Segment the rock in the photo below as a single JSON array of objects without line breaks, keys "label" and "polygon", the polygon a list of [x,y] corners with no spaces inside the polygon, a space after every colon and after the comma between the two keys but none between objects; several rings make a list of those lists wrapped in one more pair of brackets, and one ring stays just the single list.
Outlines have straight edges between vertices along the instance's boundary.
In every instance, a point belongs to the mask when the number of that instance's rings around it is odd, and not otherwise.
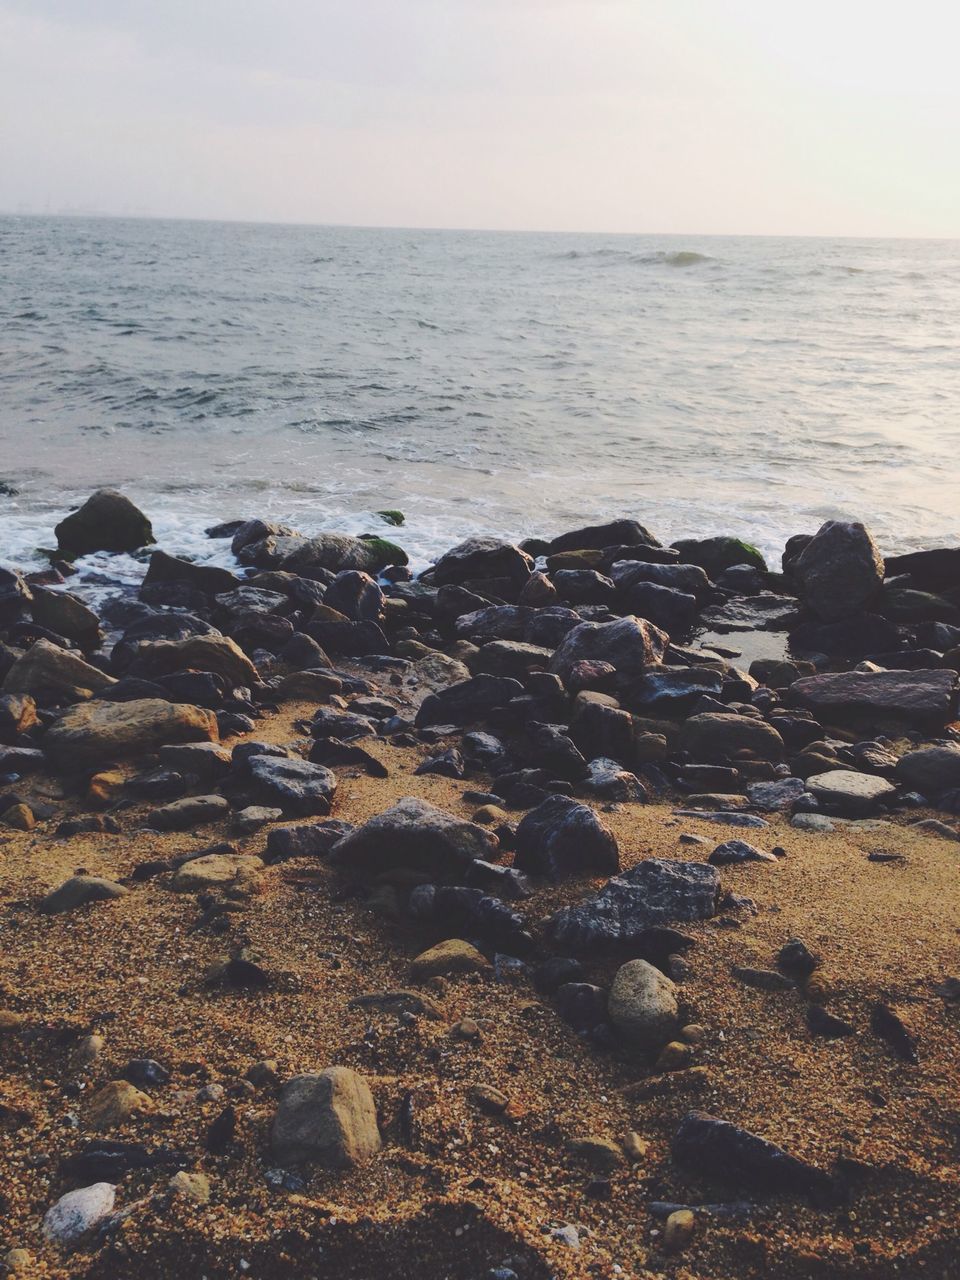
[{"label": "rock", "polygon": [[197,826],[214,821],[225,816],[230,808],[228,801],[220,795],[208,795],[182,798],[151,812],[148,818],[148,825],[157,831],[166,832],[186,831]]},{"label": "rock", "polygon": [[516,831],[514,864],[520,871],[545,876],[555,881],[571,876],[597,874],[615,874],[619,868],[619,854],[616,838],[591,808],[562,795],[552,795],[524,817]]},{"label": "rock", "polygon": [[221,676],[231,685],[255,686],[261,683],[257,669],[239,646],[230,638],[218,635],[199,635],[180,640],[163,640],[145,641],[139,644],[128,674],[152,678],[180,671],[192,670],[209,672]]},{"label": "rock", "polygon": [[757,548],[742,540],[727,536],[716,536],[705,539],[689,539],[677,541],[670,545],[678,552],[682,563],[701,566],[712,580],[726,570],[738,565],[751,565],[766,572],[767,564]]},{"label": "rock", "polygon": [[122,886],[104,878],[86,875],[73,875],[57,888],[46,895],[41,903],[40,909],[47,914],[58,914],[75,909],[90,902],[104,901],[121,897],[127,894],[128,890]]},{"label": "rock", "polygon": [[590,526],[567,532],[556,537],[549,542],[546,555],[554,556],[566,551],[603,550],[609,547],[642,546],[660,547],[658,540],[644,527],[633,519],[620,519],[596,526]]},{"label": "rock", "polygon": [[282,809],[264,806],[250,805],[237,812],[233,817],[231,826],[233,831],[242,836],[248,836],[254,834],[269,823],[280,821],[284,816]]},{"label": "rock", "polygon": [[896,777],[908,786],[917,790],[926,796],[935,797],[947,791],[960,786],[960,746],[955,741],[939,745],[930,745],[905,753],[896,764]]},{"label": "rock", "polygon": [[23,831],[33,830],[36,824],[34,813],[28,805],[20,803],[4,809],[0,816],[0,822],[12,829]]},{"label": "rock", "polygon": [[818,719],[840,724],[875,723],[889,720],[922,727],[939,728],[953,718],[957,673],[949,670],[931,670],[827,673],[798,679],[789,690],[790,701],[811,711]]},{"label": "rock", "polygon": [[320,1073],[297,1076],[287,1082],[281,1090],[278,1109],[272,1125],[270,1141],[274,1158],[281,1164],[316,1163],[328,1169],[351,1168],[380,1151],[382,1144],[377,1124],[375,1103],[365,1079],[349,1068],[336,1065]]},{"label": "rock", "polygon": [[691,1242],[695,1233],[696,1223],[695,1213],[688,1209],[679,1209],[670,1213],[665,1220],[663,1238],[663,1249],[665,1253],[673,1255],[682,1252]]},{"label": "rock", "polygon": [[819,1199],[827,1196],[831,1188],[831,1179],[824,1172],[789,1154],[771,1142],[732,1123],[700,1112],[690,1112],[684,1117],[675,1133],[671,1148],[673,1161],[680,1168],[698,1177],[706,1176],[718,1180],[726,1191],[744,1183],[761,1192],[793,1191],[812,1195]]},{"label": "rock", "polygon": [[679,744],[696,761],[722,765],[733,764],[745,759],[762,760],[777,763],[783,760],[785,752],[784,743],[778,732],[765,722],[750,716],[709,712],[694,716],[686,721],[681,729]]},{"label": "rock", "polygon": [[783,812],[789,810],[793,805],[807,790],[804,780],[798,778],[790,777],[768,782],[759,782],[748,785],[747,796],[751,803],[764,812]]},{"label": "rock", "polygon": [[77,597],[71,593],[34,585],[32,592],[31,615],[37,624],[76,643],[86,650],[95,649],[103,638],[98,616]]},{"label": "rock", "polygon": [[806,786],[819,802],[833,812],[849,816],[866,816],[873,812],[881,802],[894,796],[897,790],[892,784],[876,776],[848,770],[835,769],[806,778]]},{"label": "rock", "polygon": [[[379,537],[358,538],[334,533],[321,533],[309,539],[277,539],[280,563],[274,566],[308,577],[314,576],[322,570],[329,570],[335,574],[345,570],[358,570],[374,574],[391,564],[403,565],[407,563],[406,553],[394,543]],[[251,552],[256,552],[257,547],[247,545],[241,558],[246,563],[252,562]]]},{"label": "rock", "polygon": [[239,579],[230,571],[216,566],[200,565],[191,561],[169,555],[160,549],[151,554],[149,565],[141,589],[141,597],[145,598],[142,587],[161,584],[186,583],[195,591],[208,596],[225,595],[239,588]]},{"label": "rock", "polygon": [[25,654],[13,663],[3,680],[3,693],[31,695],[42,703],[72,701],[89,698],[114,684],[114,678],[86,662],[76,654],[43,638],[36,641]]},{"label": "rock", "polygon": [[624,1153],[620,1145],[612,1140],[601,1136],[590,1135],[580,1138],[573,1138],[568,1141],[567,1146],[572,1155],[588,1164],[599,1172],[610,1173],[624,1163]]},{"label": "rock", "polygon": [[902,1060],[915,1065],[919,1061],[916,1038],[906,1026],[898,1014],[885,1002],[877,1002],[873,1007],[871,1013],[871,1031],[887,1043],[893,1053]]},{"label": "rock", "polygon": [[264,864],[260,858],[252,855],[226,854],[210,854],[189,860],[180,866],[172,879],[171,888],[179,892],[192,892],[223,888],[245,887],[258,880]]},{"label": "rock", "polygon": [[482,674],[448,687],[425,698],[417,712],[416,723],[419,727],[441,724],[466,725],[486,717],[489,712],[524,694],[524,690],[519,681],[509,678]]},{"label": "rock", "polygon": [[394,805],[339,841],[331,850],[331,861],[346,868],[353,874],[368,876],[399,868],[417,869],[442,877],[464,869],[476,858],[487,859],[495,858],[499,843],[496,836],[478,824],[465,821],[416,797],[405,797]]},{"label": "rock", "polygon": [[139,699],[124,703],[113,703],[97,700],[72,708],[49,728],[42,740],[43,748],[54,767],[62,771],[74,771],[104,762],[128,758],[154,751],[164,744],[200,741],[218,741],[219,735],[216,718],[210,710],[184,703],[171,703],[158,699]]},{"label": "rock", "polygon": [[808,949],[801,939],[793,938],[786,942],[777,954],[777,964],[781,971],[798,981],[806,981],[820,964],[820,959]]},{"label": "rock", "polygon": [[475,658],[471,659],[471,664],[475,672],[508,677],[521,680],[530,672],[536,670],[543,670],[547,667],[552,656],[553,650],[540,646],[505,640],[503,641],[492,641],[482,646]]},{"label": "rock", "polygon": [[807,1007],[806,1018],[807,1025],[812,1034],[817,1035],[830,1039],[846,1037],[855,1034],[855,1028],[848,1022],[832,1014],[822,1006],[817,1004],[812,1004]]},{"label": "rock", "polygon": [[0,629],[5,629],[18,621],[26,607],[32,599],[32,592],[28,583],[20,573],[0,566]]},{"label": "rock", "polygon": [[600,757],[589,761],[587,775],[581,782],[582,788],[591,795],[614,802],[623,803],[645,803],[648,798],[646,790],[636,775],[621,768],[617,761]]},{"label": "rock", "polygon": [[168,1190],[175,1196],[182,1196],[198,1204],[204,1205],[210,1202],[211,1195],[211,1189],[208,1177],[203,1173],[199,1171],[190,1172],[185,1170],[179,1170],[167,1183]]},{"label": "rock", "polygon": [[43,1234],[45,1239],[65,1249],[71,1249],[77,1245],[114,1211],[116,1187],[108,1182],[99,1182],[66,1193],[48,1210],[43,1219]]},{"label": "rock", "polygon": [[275,861],[296,857],[322,857],[327,855],[338,841],[357,829],[351,824],[335,818],[324,822],[298,826],[274,828],[268,833],[266,851],[270,860]]},{"label": "rock", "polygon": [[471,673],[466,664],[439,652],[422,657],[412,665],[404,678],[404,686],[412,691],[413,702],[422,701],[430,692],[437,692],[450,686],[471,680]]},{"label": "rock", "polygon": [[717,866],[734,865],[754,861],[776,863],[777,859],[772,853],[768,853],[744,841],[738,840],[730,840],[716,846],[708,859],[711,864]]},{"label": "rock", "polygon": [[653,965],[642,959],[627,961],[616,973],[608,998],[608,1014],[611,1022],[628,1042],[646,1050],[658,1049],[675,1034],[679,1026],[677,997],[675,984]]},{"label": "rock", "polygon": [[15,746],[21,738],[39,725],[35,699],[28,695],[8,693],[0,696],[0,742]]},{"label": "rock", "polygon": [[870,534],[862,524],[854,522],[827,521],[789,565],[789,572],[798,583],[803,600],[824,621],[834,621],[852,616],[863,610],[880,591],[884,575],[884,562]]},{"label": "rock", "polygon": [[547,921],[547,934],[557,949],[579,953],[636,947],[647,930],[671,922],[702,920],[715,916],[720,892],[719,875],[714,867],[702,863],[657,859],[645,859],[614,878],[592,899],[561,909]]},{"label": "rock", "polygon": [[888,577],[896,577],[904,574],[909,575],[914,585],[923,590],[934,592],[948,591],[960,586],[960,548],[938,548],[886,558],[886,573]]},{"label": "rock", "polygon": [[154,1110],[154,1105],[150,1097],[125,1080],[113,1080],[102,1086],[88,1101],[86,1112],[87,1127],[93,1131],[104,1132],[121,1126],[138,1113]]},{"label": "rock", "polygon": [[609,758],[623,765],[632,765],[635,759],[636,733],[632,716],[623,710],[593,701],[581,703],[570,726],[570,736],[586,759]]},{"label": "rock", "polygon": [[508,578],[518,586],[523,586],[529,577],[534,565],[533,559],[514,545],[489,537],[469,537],[443,555],[433,568],[430,576],[437,585],[448,583],[463,583],[472,579],[495,578],[501,577]]},{"label": "rock", "polygon": [[472,1086],[469,1092],[471,1100],[484,1112],[491,1115],[500,1115],[507,1111],[511,1101],[507,1094],[491,1085],[480,1084]]},{"label": "rock", "polygon": [[821,833],[829,833],[835,830],[835,825],[827,816],[816,813],[799,813],[790,818],[790,825],[799,830]]},{"label": "rock", "polygon": [[422,982],[432,977],[484,971],[490,969],[490,964],[486,957],[475,947],[461,939],[449,939],[434,946],[423,952],[412,961],[410,967],[410,976],[415,981]]},{"label": "rock", "polygon": [[227,775],[231,771],[232,757],[229,749],[214,742],[200,742],[198,743],[168,744],[160,747],[158,752],[161,767],[185,774],[204,782],[217,780]]},{"label": "rock", "polygon": [[336,609],[350,620],[380,622],[384,608],[384,594],[371,575],[358,570],[345,570],[340,572],[327,589],[323,603],[328,607]]},{"label": "rock", "polygon": [[642,618],[627,616],[608,623],[584,622],[570,630],[563,638],[550,663],[550,670],[566,682],[576,664],[585,660],[609,662],[616,669],[620,678],[626,680],[639,678],[647,669],[660,664],[670,639],[665,633]]},{"label": "rock", "polygon": [[266,806],[278,806],[286,815],[295,816],[327,815],[337,785],[336,775],[327,767],[297,758],[283,758],[265,755],[254,755],[247,760],[246,767],[258,797]]},{"label": "rock", "polygon": [[633,614],[646,619],[672,636],[688,634],[697,616],[698,610],[697,598],[693,595],[651,582],[637,581],[623,593],[625,607]]},{"label": "rock", "polygon": [[101,489],[94,493],[80,508],[63,519],[54,529],[59,549],[68,556],[83,556],[97,551],[130,552],[155,542],[150,521],[129,499],[113,489]]},{"label": "rock", "polygon": [[633,684],[624,696],[624,700],[631,709],[639,714],[671,716],[680,715],[690,710],[701,696],[719,697],[723,683],[723,677],[720,671],[704,667],[674,668],[663,667],[653,669]]}]

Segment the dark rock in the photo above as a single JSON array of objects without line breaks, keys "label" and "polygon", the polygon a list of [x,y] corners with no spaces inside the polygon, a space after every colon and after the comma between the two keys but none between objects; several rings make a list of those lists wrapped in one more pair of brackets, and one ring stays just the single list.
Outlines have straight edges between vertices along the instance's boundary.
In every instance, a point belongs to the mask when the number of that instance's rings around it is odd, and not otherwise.
[{"label": "dark rock", "polygon": [[607,993],[604,988],[581,981],[567,981],[558,986],[554,993],[555,1005],[559,1016],[577,1031],[592,1031],[594,1027],[605,1022],[607,1015]]},{"label": "dark rock", "polygon": [[636,521],[627,518],[596,526],[589,526],[562,534],[551,540],[548,545],[547,554],[552,556],[564,551],[587,550],[602,550],[608,547],[645,546],[659,547],[660,543],[650,532]]},{"label": "dark rock", "polygon": [[806,1019],[807,1025],[812,1034],[831,1039],[848,1036],[855,1034],[855,1029],[851,1024],[832,1014],[820,1005],[813,1004],[807,1007]]},{"label": "dark rock", "polygon": [[928,796],[935,797],[947,791],[960,786],[960,745],[954,742],[922,747],[904,754],[896,764],[896,776],[902,782]]},{"label": "dark rock", "polygon": [[509,678],[489,675],[479,675],[465,681],[461,681],[425,698],[417,714],[416,725],[421,726],[444,724],[465,725],[484,718],[493,708],[502,706],[524,693],[523,686],[517,681]]},{"label": "dark rock", "polygon": [[616,596],[615,586],[611,579],[591,569],[565,569],[554,572],[553,581],[560,599],[571,604],[611,604]]},{"label": "dark rock", "polygon": [[689,634],[698,614],[698,602],[695,596],[650,581],[637,581],[622,593],[626,607],[630,612],[660,628],[672,636]]},{"label": "dark rock", "polygon": [[338,841],[356,830],[355,825],[342,820],[331,819],[306,825],[272,828],[268,834],[266,848],[267,860],[275,862],[297,857],[325,857]]},{"label": "dark rock", "polygon": [[448,748],[447,750],[426,760],[417,767],[414,774],[419,775],[433,774],[459,780],[463,778],[465,773],[464,759],[460,751],[455,748]]},{"label": "dark rock", "polygon": [[323,601],[326,606],[336,609],[352,621],[359,622],[367,621],[377,623],[381,621],[384,609],[384,598],[382,590],[371,576],[359,570],[345,570],[339,573],[327,589]]},{"label": "dark rock", "polygon": [[59,549],[70,556],[81,556],[100,550],[114,552],[134,551],[155,541],[150,521],[130,500],[112,489],[101,489],[96,492],[77,510],[73,512],[57,525],[55,529]]},{"label": "dark rock", "polygon": [[632,685],[624,696],[625,703],[636,713],[649,715],[680,716],[688,713],[701,695],[719,696],[723,685],[722,673],[711,668],[693,666],[682,668],[661,667],[651,670]]},{"label": "dark rock", "polygon": [[505,577],[521,586],[525,583],[533,567],[533,559],[514,545],[489,537],[471,537],[444,554],[430,572],[430,576],[437,585],[448,583],[463,583],[471,579]]},{"label": "dark rock", "polygon": [[176,832],[189,830],[196,826],[208,823],[226,816],[229,811],[228,801],[223,796],[212,795],[182,798],[150,813],[147,820],[148,824],[153,830],[165,832]]},{"label": "dark rock", "polygon": [[561,726],[532,721],[527,726],[528,737],[535,748],[535,757],[539,766],[548,770],[553,776],[576,782],[587,773],[587,762]]},{"label": "dark rock", "polygon": [[497,771],[509,760],[509,753],[501,740],[493,735],[480,731],[473,731],[463,735],[461,742],[461,750],[465,760],[471,767]]},{"label": "dark rock", "polygon": [[457,636],[479,645],[496,640],[536,642],[528,633],[528,627],[536,615],[532,609],[516,605],[493,605],[462,615],[456,620],[455,629]]},{"label": "dark rock", "polygon": [[829,673],[801,678],[788,690],[791,701],[810,710],[817,716],[839,723],[875,722],[889,720],[924,727],[938,728],[947,723],[954,715],[957,673],[949,670],[897,671]]},{"label": "dark rock", "polygon": [[309,752],[308,758],[311,764],[330,766],[359,766],[371,777],[385,778],[389,776],[389,770],[374,754],[357,745],[356,741],[346,741],[333,737],[316,740]]},{"label": "dark rock", "polygon": [[139,1088],[150,1088],[163,1086],[170,1081],[170,1071],[154,1059],[142,1058],[130,1060],[124,1070],[123,1078]]},{"label": "dark rock", "polygon": [[824,621],[834,621],[851,616],[863,610],[879,593],[884,574],[884,563],[872,538],[864,526],[855,522],[827,521],[790,564],[788,573],[797,581],[804,602]]},{"label": "dark rock", "polygon": [[778,860],[772,853],[768,853],[744,841],[738,840],[731,840],[720,844],[714,849],[709,858],[711,864],[717,866],[733,865],[756,861],[774,863]]},{"label": "dark rock", "polygon": [[0,566],[0,628],[5,629],[18,620],[32,599],[32,592],[24,577],[16,571]]},{"label": "dark rock", "polygon": [[810,1195],[818,1200],[831,1198],[832,1182],[826,1173],[789,1154],[771,1142],[728,1121],[718,1119],[701,1112],[690,1112],[683,1118],[673,1138],[671,1152],[674,1163],[680,1168],[696,1176],[704,1176],[721,1181],[726,1188],[745,1183],[760,1192],[790,1191]]},{"label": "dark rock", "polygon": [[240,585],[240,579],[228,570],[216,566],[198,565],[191,561],[169,555],[161,550],[156,550],[151,555],[149,565],[143,581],[143,586],[182,582],[205,596],[214,596],[235,591]]},{"label": "dark rock", "polygon": [[747,786],[747,796],[751,803],[764,812],[784,812],[790,809],[807,790],[801,778],[790,777],[767,782],[757,782]]},{"label": "dark rock", "polygon": [[862,659],[869,652],[894,650],[901,647],[901,637],[896,625],[876,614],[862,613],[856,616],[829,623],[807,623],[790,629],[790,649],[796,653],[824,654],[836,658]]},{"label": "dark rock", "polygon": [[738,966],[733,966],[731,970],[732,975],[744,984],[752,988],[769,991],[789,991],[795,989],[793,981],[777,971]]},{"label": "dark rock", "polygon": [[442,928],[444,937],[460,934],[481,939],[495,947],[522,954],[532,949],[533,940],[524,917],[496,897],[485,893],[481,888],[429,884],[415,887],[409,898],[409,912],[414,919],[434,922]]},{"label": "dark rock", "polygon": [[306,631],[323,649],[335,654],[357,657],[373,655],[389,655],[390,645],[381,628],[374,621],[318,621],[310,624]]},{"label": "dark rock", "polygon": [[554,650],[573,629],[581,625],[583,620],[578,612],[568,608],[557,606],[531,611],[531,615],[524,622],[522,636],[524,642]]},{"label": "dark rock", "polygon": [[622,680],[638,679],[649,667],[659,665],[670,639],[665,633],[643,619],[627,616],[613,622],[605,623],[582,623],[573,629],[563,638],[552,659],[550,669],[566,682],[573,667],[582,660],[597,660],[608,662],[615,667]]},{"label": "dark rock", "polygon": [[708,713],[695,716],[685,722],[680,735],[680,745],[694,760],[718,764],[735,764],[742,759],[753,759],[780,762],[784,756],[784,743],[777,731],[764,721],[745,715]]},{"label": "dark rock", "polygon": [[357,714],[351,711],[328,707],[320,707],[310,722],[310,733],[314,738],[319,739],[334,737],[341,740],[347,740],[376,734],[376,726],[368,716]]},{"label": "dark rock", "polygon": [[655,859],[645,859],[608,882],[595,898],[560,910],[547,921],[547,933],[557,947],[577,953],[625,949],[636,945],[647,930],[675,921],[692,921],[712,918],[716,913],[720,890],[719,875],[714,867],[702,863]]},{"label": "dark rock", "polygon": [[619,868],[619,855],[617,843],[612,833],[590,808],[561,795],[554,795],[541,803],[523,819],[517,829],[515,845],[515,866],[522,871],[545,876],[556,881],[570,876],[596,874],[615,874]]},{"label": "dark rock", "polygon": [[582,781],[581,785],[588,794],[613,802],[622,803],[645,803],[648,798],[647,790],[635,774],[623,769],[617,761],[607,758],[599,757],[590,761],[587,767],[587,775]]},{"label": "dark rock", "polygon": [[877,1002],[871,1011],[871,1029],[877,1036],[885,1041],[896,1056],[902,1060],[915,1065],[919,1060],[916,1039],[893,1009],[885,1002]]},{"label": "dark rock", "polygon": [[546,669],[554,650],[545,647],[514,641],[501,640],[485,643],[470,661],[471,670],[475,672],[510,677],[521,680],[532,671]]},{"label": "dark rock", "polygon": [[724,571],[737,565],[750,565],[765,571],[767,567],[764,558],[754,546],[739,539],[727,536],[716,536],[705,539],[689,539],[676,541],[671,545],[679,554],[683,562],[700,566],[714,580]]},{"label": "dark rock", "polygon": [[353,874],[365,876],[399,868],[410,868],[445,877],[465,868],[476,858],[486,859],[495,856],[498,846],[497,837],[481,826],[458,818],[422,800],[406,796],[389,809],[375,817],[337,843],[331,852],[331,860]]},{"label": "dark rock", "polygon": [[799,938],[789,939],[780,950],[777,956],[777,964],[781,971],[799,981],[805,981],[813,973],[820,963],[819,957],[810,952],[806,945]]},{"label": "dark rock", "polygon": [[924,591],[939,592],[960,587],[960,548],[937,548],[887,558],[885,566],[886,576],[893,577],[905,574],[909,576],[913,584]]},{"label": "dark rock", "polygon": [[485,889],[495,889],[500,896],[513,900],[521,900],[530,896],[533,890],[529,880],[524,874],[515,868],[489,862],[482,859],[476,859],[469,864],[463,878],[466,886]]},{"label": "dark rock", "polygon": [[326,767],[297,758],[280,758],[268,755],[255,755],[246,760],[246,771],[252,783],[258,802],[267,805],[276,805],[286,814],[294,816],[327,815],[337,784],[336,776]]}]

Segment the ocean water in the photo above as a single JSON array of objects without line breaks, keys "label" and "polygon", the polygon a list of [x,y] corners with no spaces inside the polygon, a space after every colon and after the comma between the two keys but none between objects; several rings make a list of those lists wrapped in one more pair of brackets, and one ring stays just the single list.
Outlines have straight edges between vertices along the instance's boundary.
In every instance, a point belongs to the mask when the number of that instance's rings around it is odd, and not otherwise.
[{"label": "ocean water", "polygon": [[[121,487],[146,510],[167,550],[223,560],[227,550],[202,535],[210,522],[252,516],[288,520],[304,530],[376,531],[379,508],[400,508],[408,521],[397,535],[418,567],[470,532],[549,536],[577,524],[635,516],[663,539],[728,532],[754,540],[776,563],[786,538],[835,517],[863,518],[889,552],[960,541],[956,464],[960,449],[960,242],[627,236],[391,230],[138,220],[4,217],[0,219],[0,561],[28,565],[53,539],[53,523],[100,485]],[[138,576],[139,565],[113,563],[109,572]]]}]

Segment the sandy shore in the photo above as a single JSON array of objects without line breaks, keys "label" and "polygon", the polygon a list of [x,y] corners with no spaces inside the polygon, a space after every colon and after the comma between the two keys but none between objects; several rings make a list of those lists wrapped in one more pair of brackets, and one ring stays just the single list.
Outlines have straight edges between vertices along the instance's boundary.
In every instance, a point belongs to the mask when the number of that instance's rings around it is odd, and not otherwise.
[{"label": "sandy shore", "polygon": [[[756,907],[683,928],[695,940],[681,992],[688,1018],[704,1029],[686,1070],[657,1073],[646,1055],[585,1044],[523,975],[467,975],[431,981],[424,990],[441,1008],[438,1021],[350,1007],[355,995],[410,987],[409,961],[443,933],[389,918],[389,894],[357,896],[346,879],[315,858],[271,865],[223,934],[203,926],[196,896],[170,892],[168,871],[137,882],[137,868],[206,847],[225,835],[216,823],[185,836],[144,830],[145,807],[118,810],[119,833],[56,838],[54,820],[28,833],[5,832],[0,854],[0,1004],[20,1020],[3,1034],[1,1175],[5,1245],[30,1251],[30,1275],[53,1276],[483,1276],[499,1263],[523,1277],[661,1274],[689,1278],[950,1276],[957,1253],[958,1011],[932,989],[957,971],[956,843],[893,824],[805,834],[775,816],[763,840],[787,850],[777,863],[724,868],[723,885],[754,900]],[[663,1222],[650,1214],[649,1202],[710,1203],[717,1194],[671,1166],[668,1147],[679,1118],[694,1106],[733,1120],[826,1170],[841,1161],[851,1185],[849,1202],[823,1210],[794,1197],[757,1198],[741,1220],[699,1215],[693,1241],[676,1257],[663,1252]],[[129,1173],[116,1203],[130,1215],[100,1248],[64,1259],[40,1239],[40,1218],[65,1186],[58,1162],[88,1139],[86,1100],[134,1058],[154,1058],[171,1070],[170,1083],[151,1092],[154,1107],[108,1136],[175,1153],[174,1165]],[[273,1059],[279,1079],[341,1063],[362,1072],[371,1084],[386,1142],[381,1156],[348,1173],[307,1172],[302,1188],[275,1191],[264,1181],[276,1088],[245,1083],[248,1067]],[[477,808],[461,799],[465,784],[412,772],[429,751],[374,742],[370,749],[390,770],[382,781],[342,768],[332,816],[360,823],[404,795],[418,795],[466,818]],[[822,956],[818,997],[857,1029],[853,1036],[831,1041],[810,1035],[801,992],[753,990],[731,975],[731,965],[770,969],[779,947],[796,936]],[[643,857],[703,857],[677,840],[682,832],[718,841],[725,833],[706,820],[674,817],[669,804],[629,805],[605,813],[627,867]],[[128,896],[48,918],[35,910],[41,896],[80,869],[128,884]],[[869,1009],[878,998],[892,1003],[919,1040],[920,1064],[902,1063],[869,1029]],[[271,981],[265,990],[239,991],[205,983],[204,974],[243,943],[252,948]],[[567,1145],[590,1135],[620,1141],[638,1135],[632,1154],[600,1174]],[[532,922],[602,884],[581,879],[537,890],[521,907]],[[177,1162],[210,1178],[208,1205],[164,1193]],[[295,721],[313,708],[290,706],[258,725],[257,739],[289,742]],[[206,1130],[228,1105],[236,1112],[236,1135],[220,1155],[207,1151]],[[502,1116],[479,1110],[470,1091],[490,1084],[510,1098]],[[104,1040],[93,1065],[76,1067],[77,1043],[91,1033]],[[60,795],[60,783],[41,775],[29,782],[31,802]],[[589,980],[604,985],[617,966],[588,960]],[[235,841],[243,852],[262,853],[263,832]],[[478,1039],[464,1039],[453,1029],[465,1018],[477,1023]],[[90,807],[56,800],[57,819]],[[870,862],[876,850],[901,853],[903,862]]]}]

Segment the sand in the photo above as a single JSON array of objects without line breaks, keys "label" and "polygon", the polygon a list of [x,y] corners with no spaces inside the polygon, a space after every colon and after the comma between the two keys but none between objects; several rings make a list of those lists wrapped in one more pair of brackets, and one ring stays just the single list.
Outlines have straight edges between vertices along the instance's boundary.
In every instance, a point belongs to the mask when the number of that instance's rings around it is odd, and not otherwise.
[{"label": "sand", "polygon": [[[809,835],[774,817],[768,831],[743,833],[672,813],[670,805],[626,805],[604,816],[618,835],[624,866],[648,856],[704,859],[711,848],[678,843],[683,831],[717,842],[735,835],[787,850],[778,863],[723,868],[722,883],[757,905],[682,929],[696,940],[681,989],[687,1020],[705,1028],[690,1070],[658,1074],[643,1054],[586,1044],[523,975],[467,974],[422,988],[443,1010],[439,1021],[352,1008],[352,997],[410,986],[409,961],[445,933],[395,919],[389,890],[366,896],[318,858],[267,866],[260,887],[221,933],[206,925],[195,895],[171,892],[169,872],[134,882],[138,865],[179,856],[226,838],[222,822],[186,835],[158,835],[143,828],[144,806],[116,810],[121,833],[55,838],[59,819],[91,808],[69,797],[32,833],[4,831],[0,852],[0,1007],[20,1015],[21,1026],[0,1033],[0,1253],[17,1246],[31,1255],[24,1274],[54,1277],[401,1277],[474,1279],[504,1264],[526,1278],[666,1275],[690,1280],[954,1277],[959,1267],[960,1011],[933,988],[960,971],[959,843],[908,829],[906,817],[893,826]],[[65,1257],[40,1236],[44,1211],[68,1188],[58,1163],[91,1137],[84,1118],[89,1096],[143,1056],[170,1069],[170,1084],[149,1090],[156,1108],[105,1136],[171,1150],[211,1179],[212,1200],[202,1207],[165,1191],[175,1166],[129,1172],[118,1187],[117,1208],[130,1213],[106,1240]],[[740,1220],[698,1215],[693,1241],[675,1257],[663,1253],[663,1222],[649,1213],[649,1202],[712,1203],[730,1195],[673,1168],[668,1146],[680,1117],[694,1107],[731,1119],[827,1170],[841,1162],[851,1188],[849,1203],[824,1209],[790,1196],[759,1198]],[[307,1170],[301,1191],[274,1190],[265,1179],[276,1090],[243,1082],[248,1067],[273,1058],[280,1078],[341,1063],[362,1072],[373,1090],[384,1136],[383,1153],[349,1174]],[[391,775],[382,781],[342,768],[333,816],[359,823],[404,795],[418,795],[468,818],[477,807],[462,800],[465,784],[412,772],[429,750],[372,743]],[[812,1036],[805,1024],[806,995],[748,988],[730,974],[732,965],[772,968],[780,945],[796,935],[822,956],[819,997],[857,1032],[834,1042]],[[48,918],[36,910],[41,895],[80,869],[127,883],[127,896]],[[238,991],[204,982],[206,971],[246,943],[271,978],[267,990]],[[902,1062],[870,1030],[870,1008],[880,998],[892,1005],[919,1039],[919,1065]],[[631,1131],[640,1138],[635,1157],[602,1176],[567,1148],[569,1141],[593,1135],[620,1141]],[[600,887],[601,880],[542,886],[520,907],[532,922]],[[258,725],[256,738],[289,742],[306,707],[290,706]],[[222,1155],[206,1151],[205,1132],[228,1104],[236,1108],[236,1137]],[[511,1100],[504,1115],[488,1115],[470,1096],[475,1085],[495,1086]],[[100,1057],[85,1071],[72,1065],[76,1042],[91,1032],[105,1040]],[[18,790],[35,799],[60,793],[57,781],[40,776]],[[589,980],[608,985],[616,964],[587,962]],[[465,1017],[477,1022],[480,1039],[461,1039],[452,1029]],[[198,1102],[195,1092],[209,1082],[224,1086],[223,1098]],[[264,832],[235,841],[244,852],[263,852]],[[870,862],[873,850],[901,853],[902,862]],[[577,1247],[552,1232],[575,1226]]]}]

